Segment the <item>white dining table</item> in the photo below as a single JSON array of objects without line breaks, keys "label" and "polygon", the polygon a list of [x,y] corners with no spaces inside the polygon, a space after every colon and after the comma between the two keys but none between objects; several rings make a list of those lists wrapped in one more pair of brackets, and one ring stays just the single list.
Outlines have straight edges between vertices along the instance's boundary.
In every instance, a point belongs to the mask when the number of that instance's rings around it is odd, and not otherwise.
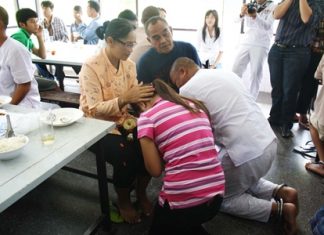
[{"label": "white dining table", "polygon": [[[112,122],[82,117],[81,119],[70,125],[62,127],[55,127],[55,142],[51,145],[43,145],[41,141],[40,132],[38,128],[32,130],[27,134],[29,142],[20,156],[12,160],[0,161],[0,212],[3,211],[37,186],[55,173],[91,146],[98,142],[109,132],[115,127],[115,124]],[[97,165],[102,171],[97,173],[101,175],[101,183],[99,180],[100,202],[102,211],[106,220],[110,223],[109,212],[109,208],[105,207],[108,199],[108,188],[106,180],[106,172],[104,156],[100,156],[100,150],[96,157]],[[27,115],[34,110],[23,108],[19,106],[11,105],[5,105],[3,108],[11,115],[24,113]],[[99,156],[101,163],[98,162]]]}]

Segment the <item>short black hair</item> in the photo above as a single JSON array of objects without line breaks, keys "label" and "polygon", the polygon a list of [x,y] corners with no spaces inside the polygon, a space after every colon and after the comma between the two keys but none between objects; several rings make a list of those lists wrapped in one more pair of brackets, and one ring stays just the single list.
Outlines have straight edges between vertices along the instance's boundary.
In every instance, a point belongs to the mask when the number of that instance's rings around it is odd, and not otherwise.
[{"label": "short black hair", "polygon": [[82,10],[81,6],[77,5],[75,6],[74,6],[73,10],[77,12],[82,12]]},{"label": "short black hair", "polygon": [[161,15],[160,14],[160,12],[158,8],[154,6],[149,6],[145,8],[142,13],[141,21],[143,25],[144,25],[146,21],[152,17],[157,16]]},{"label": "short black hair", "polygon": [[95,9],[95,10],[98,14],[100,11],[100,6],[98,2],[96,1],[88,1],[89,7]]},{"label": "short black hair", "polygon": [[4,24],[5,29],[6,29],[8,25],[8,21],[9,19],[7,11],[1,6],[0,7],[0,19]]},{"label": "short black hair", "polygon": [[103,26],[99,26],[96,30],[96,32],[97,36],[101,39],[105,39],[109,37],[113,38],[114,40],[118,39],[122,39],[126,37],[130,32],[135,30],[135,26],[128,21],[128,20],[121,18],[117,18],[110,21],[108,21],[104,22]]},{"label": "short black hair", "polygon": [[125,10],[119,13],[118,18],[122,18],[130,21],[138,21],[138,19],[135,13],[128,9]]},{"label": "short black hair", "polygon": [[46,8],[49,7],[52,11],[54,7],[54,4],[50,1],[42,1],[41,4],[42,7]]},{"label": "short black hair", "polygon": [[19,10],[16,13],[16,20],[19,28],[19,23],[23,23],[27,24],[25,23],[31,18],[38,18],[38,14],[33,10],[29,8],[23,8]]}]

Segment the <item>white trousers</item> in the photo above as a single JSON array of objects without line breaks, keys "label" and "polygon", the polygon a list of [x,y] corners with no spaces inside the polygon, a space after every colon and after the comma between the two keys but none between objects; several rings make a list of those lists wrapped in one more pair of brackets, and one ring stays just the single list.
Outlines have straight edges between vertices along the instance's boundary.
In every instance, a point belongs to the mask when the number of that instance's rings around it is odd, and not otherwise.
[{"label": "white trousers", "polygon": [[259,89],[263,74],[262,73],[264,61],[268,54],[268,49],[263,47],[247,45],[241,45],[233,65],[232,71],[242,78],[242,76],[246,69],[249,63],[250,65],[250,73],[248,77],[248,81],[244,84],[247,84],[247,88],[251,94],[256,100],[259,93]]},{"label": "white trousers", "polygon": [[[271,213],[273,192],[278,185],[262,178],[268,172],[277,153],[277,144],[274,140],[265,150],[262,155],[237,167],[235,167],[232,161],[227,153],[221,157],[221,160],[225,176],[225,196],[220,210],[223,212],[244,218],[264,222],[268,222]],[[221,151],[219,155],[223,155]]]}]

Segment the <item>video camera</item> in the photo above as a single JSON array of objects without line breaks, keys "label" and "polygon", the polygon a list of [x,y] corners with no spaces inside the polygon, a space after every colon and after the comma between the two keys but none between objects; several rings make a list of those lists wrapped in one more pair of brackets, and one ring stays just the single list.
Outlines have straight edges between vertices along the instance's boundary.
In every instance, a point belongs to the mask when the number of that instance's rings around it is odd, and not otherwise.
[{"label": "video camera", "polygon": [[253,14],[256,13],[257,9],[257,5],[256,1],[252,2],[251,2],[247,4],[247,10],[249,14]]}]

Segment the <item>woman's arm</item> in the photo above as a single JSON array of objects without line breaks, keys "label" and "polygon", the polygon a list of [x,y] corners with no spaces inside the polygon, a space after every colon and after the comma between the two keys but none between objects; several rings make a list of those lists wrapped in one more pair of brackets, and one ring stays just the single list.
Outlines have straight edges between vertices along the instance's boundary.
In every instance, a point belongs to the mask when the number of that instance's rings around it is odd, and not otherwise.
[{"label": "woman's arm", "polygon": [[158,177],[161,175],[162,171],[162,165],[160,155],[156,146],[152,139],[145,137],[144,137],[139,140],[141,145],[143,155],[146,169],[153,177]]},{"label": "woman's arm", "polygon": [[306,24],[309,20],[313,13],[312,10],[309,5],[307,1],[308,0],[299,0],[299,8],[302,21]]}]

